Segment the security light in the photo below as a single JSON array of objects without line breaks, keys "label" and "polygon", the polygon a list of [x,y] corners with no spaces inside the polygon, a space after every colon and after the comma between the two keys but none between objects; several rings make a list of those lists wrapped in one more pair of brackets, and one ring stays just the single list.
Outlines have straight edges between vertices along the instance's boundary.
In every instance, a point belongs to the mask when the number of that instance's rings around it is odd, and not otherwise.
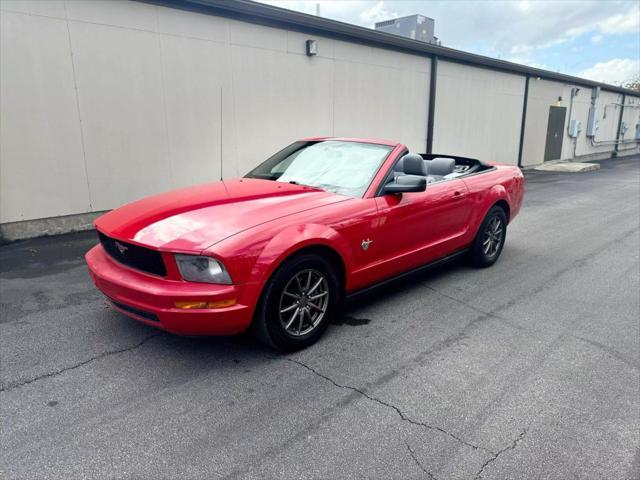
[{"label": "security light", "polygon": [[306,55],[309,56],[313,56],[317,55],[317,41],[315,40],[310,39],[306,40]]}]

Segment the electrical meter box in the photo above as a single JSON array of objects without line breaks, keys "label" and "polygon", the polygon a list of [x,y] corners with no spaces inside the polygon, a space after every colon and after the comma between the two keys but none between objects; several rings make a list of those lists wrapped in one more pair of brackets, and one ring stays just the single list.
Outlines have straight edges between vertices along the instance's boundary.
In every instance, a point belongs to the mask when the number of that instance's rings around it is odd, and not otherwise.
[{"label": "electrical meter box", "polygon": [[586,137],[595,137],[598,127],[597,113],[596,102],[600,95],[600,87],[594,87],[591,92],[591,105],[589,109],[587,122],[586,133]]},{"label": "electrical meter box", "polygon": [[587,124],[586,133],[586,137],[595,137],[596,133],[598,129],[597,110],[594,104],[589,108]]},{"label": "electrical meter box", "polygon": [[626,121],[621,121],[620,128],[620,135],[623,136],[624,136],[628,129],[628,126]]},{"label": "electrical meter box", "polygon": [[577,138],[581,132],[582,126],[580,121],[574,119],[570,121],[569,130],[569,137],[573,138]]}]

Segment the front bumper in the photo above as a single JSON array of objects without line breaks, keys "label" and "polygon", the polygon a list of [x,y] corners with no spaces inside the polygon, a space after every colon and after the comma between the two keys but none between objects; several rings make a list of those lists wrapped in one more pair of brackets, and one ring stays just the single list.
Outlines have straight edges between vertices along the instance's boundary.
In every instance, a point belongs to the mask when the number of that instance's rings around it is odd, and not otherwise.
[{"label": "front bumper", "polygon": [[[89,271],[97,288],[108,297],[115,308],[126,315],[143,323],[180,335],[222,335],[239,333],[247,329],[251,322],[255,300],[254,296],[255,286],[220,285],[171,280],[136,271],[118,263],[107,255],[101,245],[95,245],[85,256]],[[175,302],[205,301],[210,302],[219,301],[235,299],[237,303],[230,307],[214,309],[196,309],[188,310],[175,307]]]}]

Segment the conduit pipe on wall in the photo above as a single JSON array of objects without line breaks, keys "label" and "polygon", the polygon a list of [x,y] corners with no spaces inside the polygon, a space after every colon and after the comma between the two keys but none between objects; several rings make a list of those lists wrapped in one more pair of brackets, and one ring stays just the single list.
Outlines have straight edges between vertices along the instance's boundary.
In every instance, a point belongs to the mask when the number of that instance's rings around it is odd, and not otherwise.
[{"label": "conduit pipe on wall", "polygon": [[571,87],[570,97],[569,112],[567,126],[567,135],[573,139],[573,151],[572,158],[576,158],[577,142],[577,136],[573,137],[571,135],[572,107],[573,109],[574,98],[577,96],[580,89],[577,87]]},{"label": "conduit pipe on wall", "polygon": [[612,105],[617,106],[622,106],[625,108],[640,108],[640,104],[636,105],[637,104],[631,104],[613,103],[609,103],[604,107]]},{"label": "conduit pipe on wall", "polygon": [[635,143],[640,143],[640,140],[633,139],[629,140],[612,140],[596,141],[591,137],[590,136],[592,146],[618,145],[621,145]]},{"label": "conduit pipe on wall", "polygon": [[[640,143],[638,139],[623,140],[621,132],[621,128],[623,113],[625,108],[639,108],[640,105],[631,104],[625,105],[626,101],[626,95],[623,94],[621,102],[613,102],[605,104],[604,109],[603,119],[606,118],[606,110],[608,106],[619,106],[621,107],[616,134],[616,139],[612,140],[595,141],[595,133],[588,137],[592,146],[596,147],[601,146],[615,146],[615,150],[617,151],[619,145],[625,145],[629,144]],[[589,119],[591,119],[591,109],[595,109],[597,94],[595,96],[592,94],[590,114]],[[572,96],[573,94],[573,88],[572,90]],[[572,102],[573,104],[573,96],[572,98]]]},{"label": "conduit pipe on wall", "polygon": [[572,117],[572,109],[574,101],[574,98],[577,96],[580,89],[576,87],[571,87],[570,97],[569,112],[568,116],[567,129],[567,133],[570,137],[571,136],[570,132],[570,128]]},{"label": "conduit pipe on wall", "polygon": [[640,108],[640,105],[631,104],[617,103],[609,103],[604,106],[604,112],[603,119],[607,117],[606,116],[607,107],[613,106],[617,107],[619,106],[623,108]]},{"label": "conduit pipe on wall", "polygon": [[639,139],[634,139],[623,140],[624,133],[621,131],[624,108],[640,108],[640,105],[632,104],[626,104],[626,95],[623,94],[621,103],[615,103],[613,102],[605,105],[605,114],[602,118],[606,118],[606,107],[611,105],[620,106],[621,108],[615,140],[610,140],[596,141],[594,137],[590,137],[592,147],[593,146],[615,146],[615,150],[617,151],[619,146],[631,144],[640,143]]}]

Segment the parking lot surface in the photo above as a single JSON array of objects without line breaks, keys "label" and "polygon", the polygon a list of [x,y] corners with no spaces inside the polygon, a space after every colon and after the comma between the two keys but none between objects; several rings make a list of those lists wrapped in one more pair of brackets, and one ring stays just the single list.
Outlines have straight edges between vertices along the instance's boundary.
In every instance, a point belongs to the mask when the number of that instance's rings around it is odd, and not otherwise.
[{"label": "parking lot surface", "polygon": [[636,479],[640,477],[640,297],[640,157],[604,161],[599,171],[577,174],[528,172],[524,209],[510,227],[502,257],[492,269],[476,270],[459,261],[375,292],[347,306],[319,344],[290,356],[274,353],[247,336],[228,338],[180,338],[146,327],[110,309],[91,283],[82,256],[95,241],[93,232],[20,242],[0,247],[1,476],[8,478],[134,478],[138,479],[211,478],[549,479]]}]

